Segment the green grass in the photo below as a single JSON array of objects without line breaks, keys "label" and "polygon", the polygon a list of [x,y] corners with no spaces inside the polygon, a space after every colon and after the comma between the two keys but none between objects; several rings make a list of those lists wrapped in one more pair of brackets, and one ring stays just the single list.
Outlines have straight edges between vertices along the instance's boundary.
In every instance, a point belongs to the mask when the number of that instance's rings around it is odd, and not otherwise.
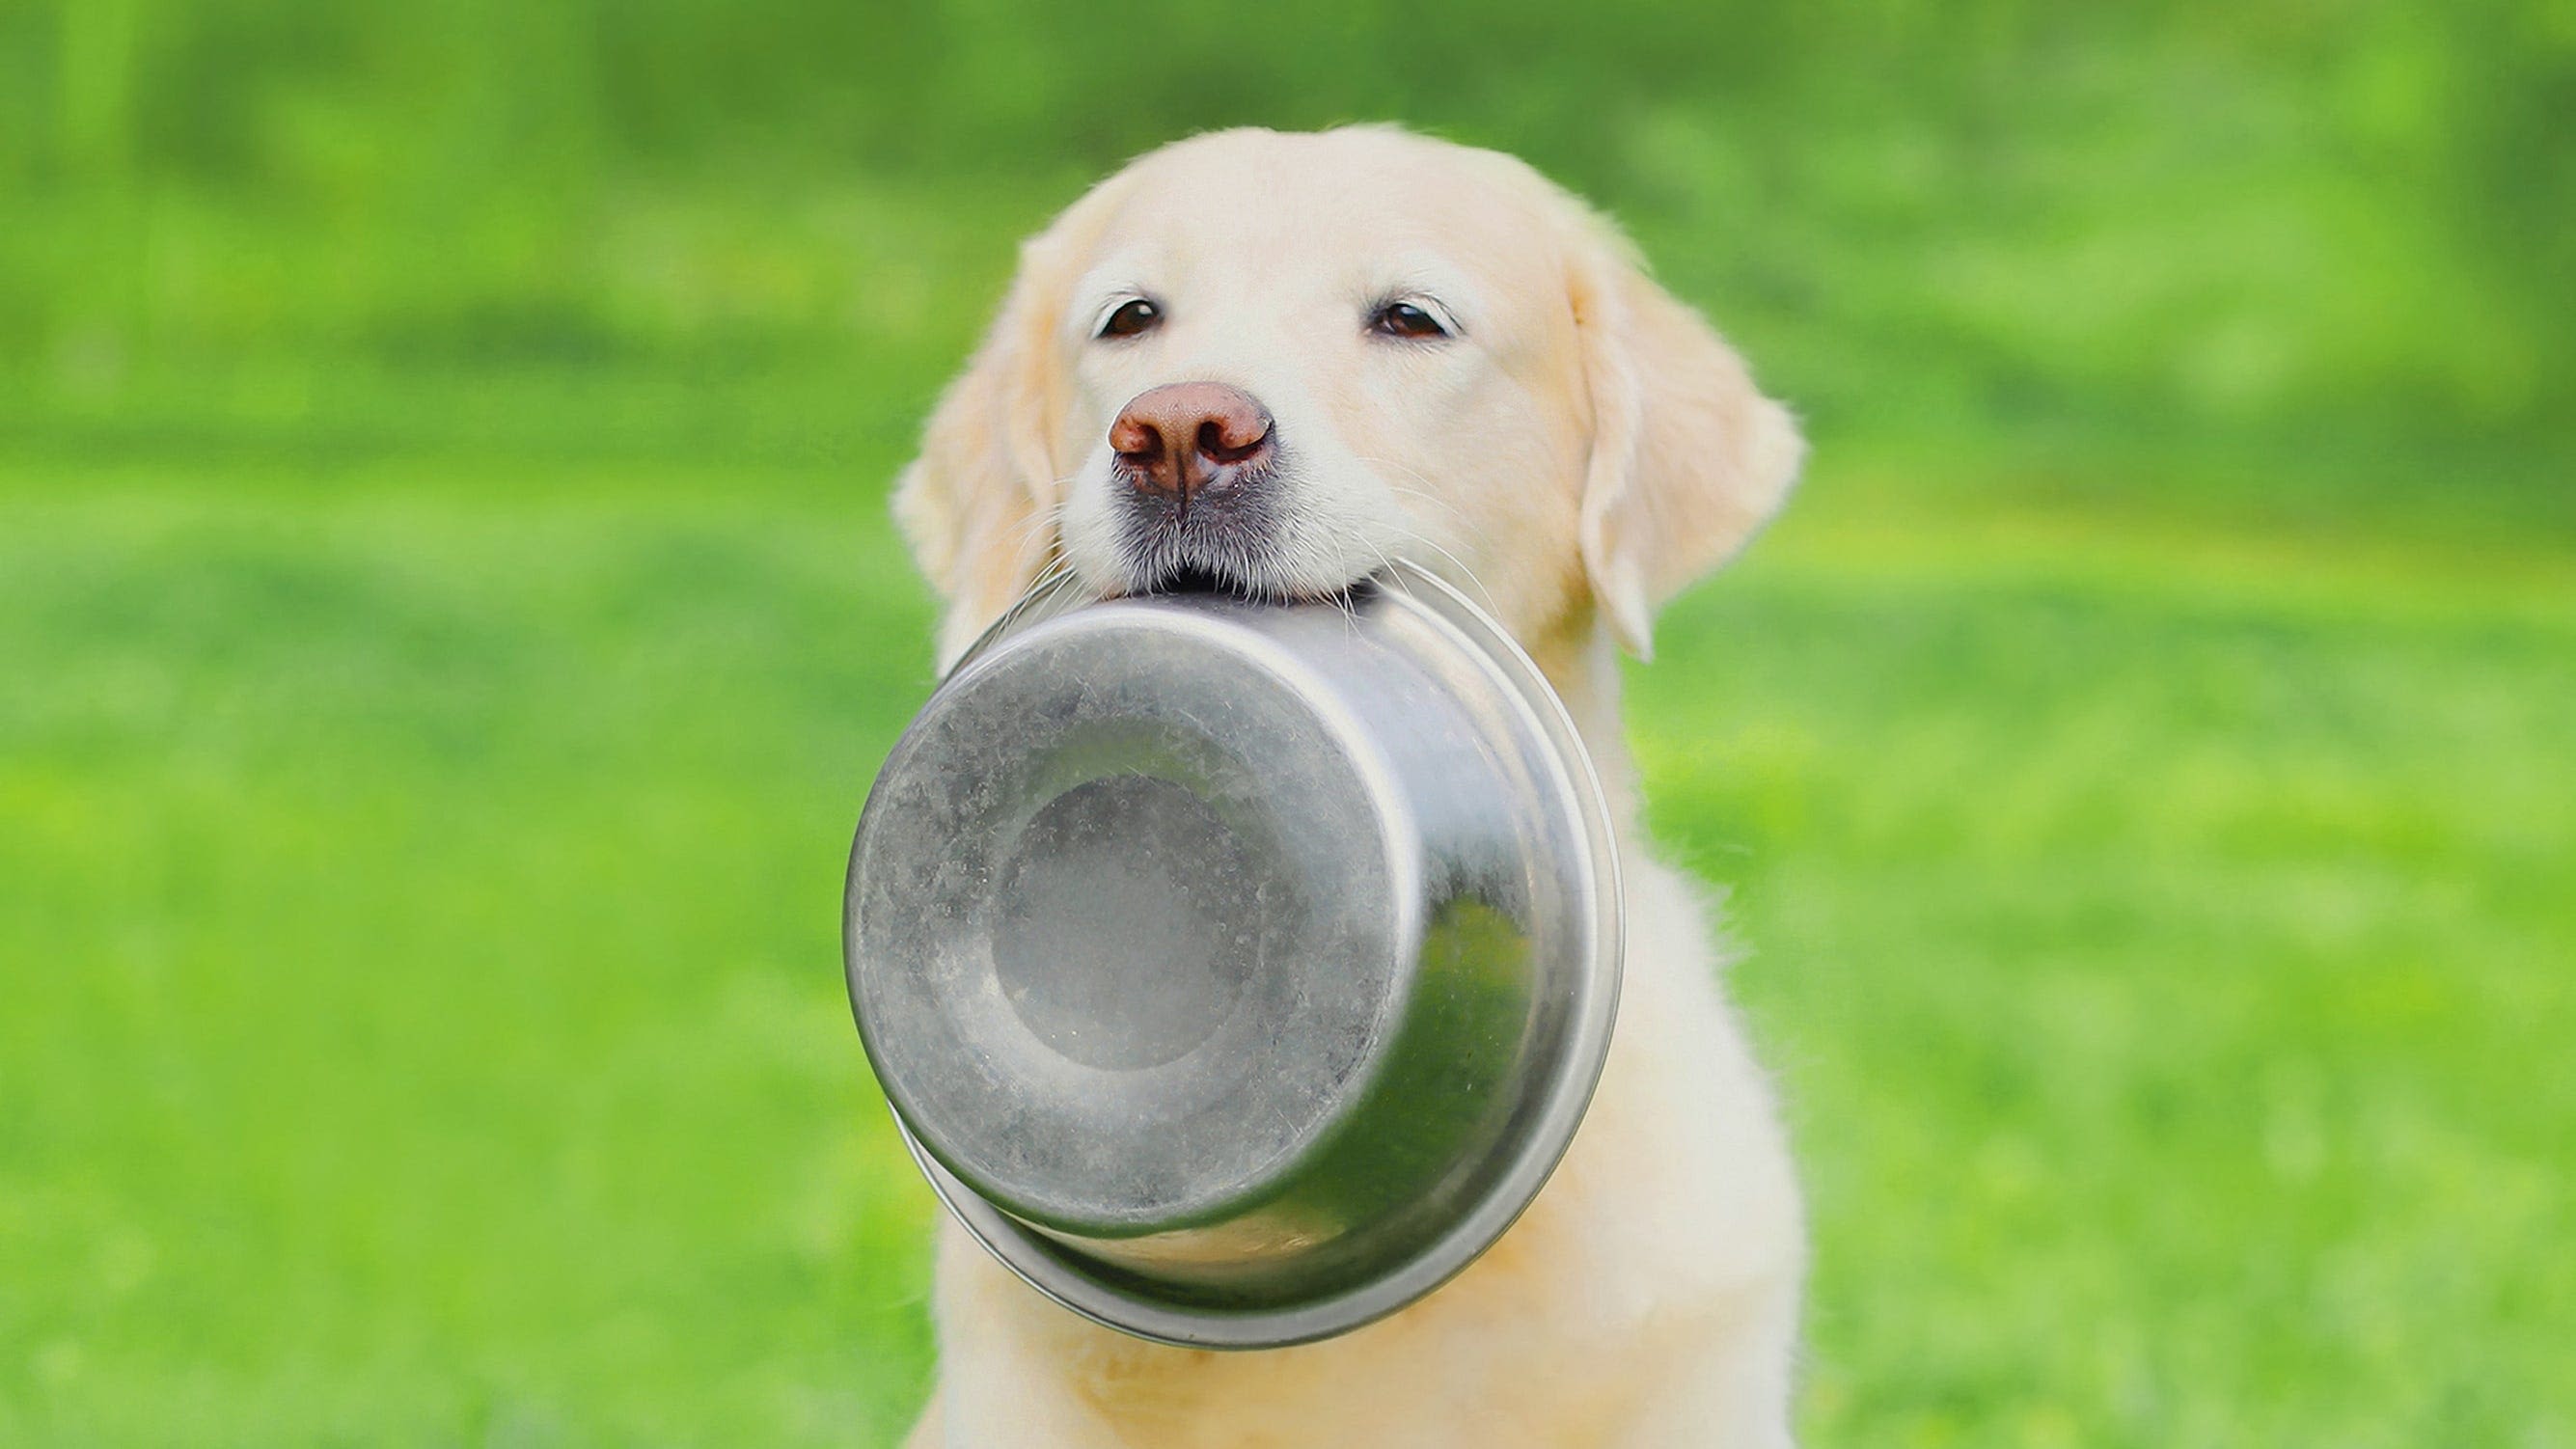
[{"label": "green grass", "polygon": [[1096,7],[681,0],[41,0],[0,9],[0,1444],[884,1443],[928,1377],[923,1244],[932,1212],[867,1080],[837,979],[837,874],[866,780],[927,686],[929,607],[884,523],[881,490],[1005,281],[1015,239],[1131,151],[1200,127],[1388,118],[1522,154],[1611,210],[1799,408],[1819,446],[1808,490],[1746,561],[1673,614],[1631,711],[1661,838],[1733,896],[1740,996],[1788,1085],[1819,1241],[1803,1419],[1817,1445],[2574,1446],[2576,889],[2576,146],[2576,34],[2558,1],[2070,7],[2037,0],[1618,0],[1569,16],[1555,0],[1278,0],[1249,59],[1234,16],[1174,0]]},{"label": "green grass", "polygon": [[1739,982],[1788,1085],[1821,1233],[1809,1418],[1819,1442],[1935,1444],[2568,1444],[2576,1431],[2565,1361],[2576,1275],[2558,1247],[2576,1203],[2564,1170],[2576,1085],[2557,1040],[2576,1018],[2567,969],[2576,940],[2576,786],[2565,745],[2576,719],[2576,564],[2563,549],[2422,556],[2397,538],[2313,549],[2060,517],[1977,531],[1882,519],[1865,531],[1781,529],[1768,556],[1702,597],[1664,661],[1638,684],[1660,830],[1709,875],[1735,882],[1739,928],[1756,953]]},{"label": "green grass", "polygon": [[[927,605],[880,516],[883,456],[624,465],[387,448],[338,462],[291,427],[205,466],[24,444],[0,470],[0,1104],[0,1443],[878,1443],[892,1438],[926,1383],[926,1193],[891,1140],[845,1012],[835,946],[840,853],[873,764],[927,688]],[[1755,949],[1734,980],[1788,1086],[1819,1239],[1804,1422],[1818,1444],[2576,1444],[2563,1347],[2576,1334],[2568,1178],[2576,854],[2576,543],[2546,532],[2431,544],[2363,516],[2328,534],[2024,487],[1964,508],[1939,456],[1827,444],[1805,498],[1744,565],[1684,603],[1632,687],[1660,835],[1734,895],[1735,930]]]},{"label": "green grass", "polygon": [[0,955],[12,963],[0,1071],[0,1442],[793,1441],[885,1438],[924,1374],[920,1194],[868,1088],[835,971],[839,855],[874,759],[927,681],[919,637],[924,610],[870,514],[571,502],[461,506],[423,497],[252,505],[134,493],[10,502],[0,529],[0,653],[14,682],[0,717]]}]

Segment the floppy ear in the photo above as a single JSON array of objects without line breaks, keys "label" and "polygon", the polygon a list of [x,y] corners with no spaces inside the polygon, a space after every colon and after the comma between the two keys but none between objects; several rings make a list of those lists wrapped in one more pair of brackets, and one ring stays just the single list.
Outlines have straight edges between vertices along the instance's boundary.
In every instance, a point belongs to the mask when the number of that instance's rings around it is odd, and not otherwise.
[{"label": "floppy ear", "polygon": [[1757,390],[1742,360],[1698,315],[1647,278],[1626,242],[1589,216],[1573,250],[1571,291],[1593,417],[1592,448],[1579,515],[1579,546],[1596,605],[1631,652],[1650,658],[1653,613],[1673,594],[1735,553],[1779,507],[1798,474],[1805,448],[1789,411]]},{"label": "floppy ear", "polygon": [[992,325],[963,372],[944,392],[925,429],[920,455],[897,480],[892,509],[918,565],[948,606],[939,633],[939,664],[942,671],[1047,568],[1057,550],[1054,523],[1061,472],[1051,447],[1066,400],[1054,332],[1067,302],[1073,267],[1111,209],[1106,185],[1080,200],[1021,248],[1018,272]]}]

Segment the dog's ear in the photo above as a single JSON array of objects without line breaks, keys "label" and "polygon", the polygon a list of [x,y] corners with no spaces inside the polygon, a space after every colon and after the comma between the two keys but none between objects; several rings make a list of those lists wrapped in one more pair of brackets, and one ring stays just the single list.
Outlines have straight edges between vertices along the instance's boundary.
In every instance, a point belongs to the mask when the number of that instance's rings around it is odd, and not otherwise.
[{"label": "dog's ear", "polygon": [[897,480],[892,510],[919,566],[947,605],[937,644],[943,673],[976,637],[1039,577],[1056,555],[1055,517],[1061,474],[1053,444],[1066,403],[1057,330],[1062,322],[1076,268],[1112,207],[1112,186],[1101,187],[1077,202],[1021,247],[1018,270],[994,321],[964,370],[943,393],[926,426],[919,455]]},{"label": "dog's ear", "polygon": [[1758,391],[1742,360],[1698,314],[1649,280],[1632,249],[1606,222],[1583,213],[1570,253],[1569,282],[1593,420],[1591,451],[1579,513],[1580,556],[1597,607],[1632,653],[1650,657],[1653,613],[1674,593],[1736,552],[1780,506],[1798,474],[1805,448],[1789,410]]}]

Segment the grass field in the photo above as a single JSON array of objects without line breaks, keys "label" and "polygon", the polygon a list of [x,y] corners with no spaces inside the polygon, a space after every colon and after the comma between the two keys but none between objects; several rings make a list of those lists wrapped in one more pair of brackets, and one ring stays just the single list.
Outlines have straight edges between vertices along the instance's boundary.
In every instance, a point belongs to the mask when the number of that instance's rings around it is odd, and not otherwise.
[{"label": "grass field", "polygon": [[[899,431],[811,460],[782,447],[639,464],[615,445],[658,394],[608,383],[572,397],[522,381],[477,394],[599,448],[318,447],[312,422],[116,448],[26,429],[0,473],[0,922],[0,1443],[887,1443],[927,1382],[923,1244],[933,1208],[889,1136],[847,1019],[835,947],[839,856],[874,762],[928,686],[925,603],[878,506]],[[1635,730],[1667,848],[1733,891],[1741,995],[1788,1086],[1820,1239],[1803,1422],[1820,1445],[2576,1444],[2565,1344],[2576,1338],[2568,1148],[2576,848],[2576,542],[2542,528],[2435,539],[2364,513],[2322,525],[1984,477],[1967,509],[1953,458],[1827,445],[1803,498],[1744,565],[1688,599],[1634,685]]]},{"label": "grass field", "polygon": [[0,1445],[886,1444],[927,1384],[926,1193],[892,1141],[843,1004],[835,941],[842,851],[880,754],[928,690],[928,603],[884,521],[883,488],[1006,279],[1014,240],[1132,151],[1204,126],[1387,119],[1520,154],[1610,210],[1806,418],[1816,462],[1787,519],[1672,615],[1630,704],[1664,848],[1731,892],[1739,996],[1787,1087],[1819,1242],[1801,1412],[1812,1445],[2576,1449],[2576,209],[2576,29],[2564,0],[2067,6],[2043,0],[1270,0],[1256,19],[1186,0],[908,5],[820,0],[42,0],[0,7]]}]

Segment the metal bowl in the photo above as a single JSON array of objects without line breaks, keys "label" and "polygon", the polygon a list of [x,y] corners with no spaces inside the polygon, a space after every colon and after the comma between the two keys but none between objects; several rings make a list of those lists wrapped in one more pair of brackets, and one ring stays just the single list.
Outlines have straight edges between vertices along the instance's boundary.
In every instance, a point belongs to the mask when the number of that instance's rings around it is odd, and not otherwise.
[{"label": "metal bowl", "polygon": [[994,1255],[1037,1289],[1095,1321],[1148,1339],[1213,1349],[1277,1346],[1345,1332],[1429,1293],[1494,1242],[1535,1195],[1570,1141],[1603,1065],[1617,998],[1621,920],[1615,849],[1596,777],[1569,719],[1535,667],[1494,622],[1428,574],[1402,566],[1333,603],[1274,607],[1192,595],[1077,605],[1060,592],[1026,600],[961,661],[888,756],[861,817],[848,877],[845,942],[849,984],[864,1046],[916,1159],[946,1205]]}]

